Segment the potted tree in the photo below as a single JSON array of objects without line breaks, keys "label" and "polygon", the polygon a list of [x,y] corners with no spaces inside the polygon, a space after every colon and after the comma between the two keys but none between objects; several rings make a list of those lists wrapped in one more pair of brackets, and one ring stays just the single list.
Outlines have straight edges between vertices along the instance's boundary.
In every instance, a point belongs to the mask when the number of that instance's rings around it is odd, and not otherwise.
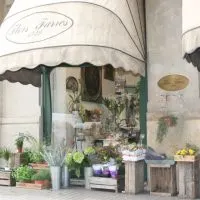
[{"label": "potted tree", "polygon": [[38,172],[33,175],[31,179],[36,183],[34,184],[38,184],[43,185],[47,187],[50,185],[51,175],[49,169],[40,169]]}]

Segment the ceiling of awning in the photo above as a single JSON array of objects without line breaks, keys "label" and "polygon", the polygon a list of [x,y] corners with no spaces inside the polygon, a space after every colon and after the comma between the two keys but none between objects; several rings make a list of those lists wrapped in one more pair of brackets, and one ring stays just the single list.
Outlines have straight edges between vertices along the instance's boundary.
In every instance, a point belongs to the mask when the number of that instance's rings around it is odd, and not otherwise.
[{"label": "ceiling of awning", "polygon": [[183,55],[190,64],[190,61],[193,65],[197,67],[200,72],[200,10],[199,12],[200,4],[200,0],[182,0],[182,41]]},{"label": "ceiling of awning", "polygon": [[[24,74],[27,73],[32,77],[40,75],[39,70],[33,70],[34,74],[31,74],[32,70],[42,64],[49,67],[53,67],[62,63],[66,63],[72,65],[79,65],[86,62],[98,66],[109,64],[116,68],[121,67],[127,71],[131,71],[135,74],[145,75],[145,44],[144,21],[144,0],[15,0],[15,1],[3,23],[0,28],[0,74],[2,74],[0,80],[8,80],[14,82],[18,81],[25,84],[29,83],[29,78]],[[33,85],[37,85],[39,78],[36,77]],[[25,75],[27,80],[25,81],[21,75]],[[20,70],[18,73],[11,73],[10,71],[14,72]]]}]

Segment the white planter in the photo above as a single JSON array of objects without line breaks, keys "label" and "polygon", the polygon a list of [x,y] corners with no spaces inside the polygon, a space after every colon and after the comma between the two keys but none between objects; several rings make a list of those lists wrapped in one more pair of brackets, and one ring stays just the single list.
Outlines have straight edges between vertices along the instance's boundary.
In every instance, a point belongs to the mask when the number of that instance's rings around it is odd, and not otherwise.
[{"label": "white planter", "polygon": [[61,177],[61,167],[59,166],[50,166],[51,174],[52,188],[52,190],[58,190],[60,189]]},{"label": "white planter", "polygon": [[89,180],[90,177],[93,176],[93,171],[92,167],[85,167],[84,170],[85,186],[86,189],[90,189]]}]

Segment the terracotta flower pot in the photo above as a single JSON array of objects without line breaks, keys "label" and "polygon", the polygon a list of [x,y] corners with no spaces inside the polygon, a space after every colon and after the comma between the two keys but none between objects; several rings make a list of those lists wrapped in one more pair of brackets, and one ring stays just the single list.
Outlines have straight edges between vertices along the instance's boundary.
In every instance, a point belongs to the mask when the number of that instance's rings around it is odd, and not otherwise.
[{"label": "terracotta flower pot", "polygon": [[166,124],[166,125],[171,126],[172,125],[172,121],[170,117],[166,117],[165,116],[164,121]]},{"label": "terracotta flower pot", "polygon": [[22,148],[18,147],[17,150],[18,153],[22,153],[23,149],[24,148],[20,147]]}]

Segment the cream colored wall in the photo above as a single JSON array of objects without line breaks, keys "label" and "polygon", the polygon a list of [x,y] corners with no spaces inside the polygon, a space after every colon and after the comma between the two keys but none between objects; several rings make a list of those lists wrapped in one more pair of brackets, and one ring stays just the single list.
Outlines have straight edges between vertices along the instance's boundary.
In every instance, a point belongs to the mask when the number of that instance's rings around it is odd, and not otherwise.
[{"label": "cream colored wall", "polygon": [[[40,116],[39,95],[39,89],[30,85],[23,85],[19,83],[9,83],[8,81],[0,82],[0,146],[8,146],[11,150],[15,151],[15,147],[14,142],[16,135],[20,132],[29,133],[39,139],[39,120]],[[2,18],[7,12],[14,0],[8,0],[5,2],[4,0],[0,0],[0,22]]]},{"label": "cream colored wall", "polygon": [[25,86],[18,83],[10,83],[6,81],[3,81],[1,89],[1,110],[0,114],[1,118],[0,119],[0,146],[9,146],[9,148],[13,150],[15,149],[14,144],[14,140],[19,132],[29,133],[39,139],[39,119],[40,115],[39,96],[39,89],[30,85]]},{"label": "cream colored wall", "polygon": [[[181,12],[182,0],[146,0],[147,39],[148,69],[148,111],[147,115],[148,119],[147,125],[148,145],[163,153],[167,153],[169,156],[173,154],[172,146],[176,145],[183,146],[188,141],[196,144],[200,147],[200,137],[197,136],[200,134],[200,112],[199,89],[198,71],[192,65],[187,63],[182,57],[181,46],[181,27],[182,21],[181,16],[182,16]],[[158,118],[163,115],[162,110],[168,110],[180,117],[176,128],[170,128],[169,133],[162,143],[158,144],[155,140],[156,136]],[[167,92],[161,89],[157,85],[157,83],[163,76],[174,73],[183,75],[189,78],[189,83],[188,87],[181,91],[177,92]],[[175,95],[175,97],[170,97],[167,109],[161,109],[165,105],[160,95]],[[183,101],[177,99],[176,95],[183,95]]]}]

